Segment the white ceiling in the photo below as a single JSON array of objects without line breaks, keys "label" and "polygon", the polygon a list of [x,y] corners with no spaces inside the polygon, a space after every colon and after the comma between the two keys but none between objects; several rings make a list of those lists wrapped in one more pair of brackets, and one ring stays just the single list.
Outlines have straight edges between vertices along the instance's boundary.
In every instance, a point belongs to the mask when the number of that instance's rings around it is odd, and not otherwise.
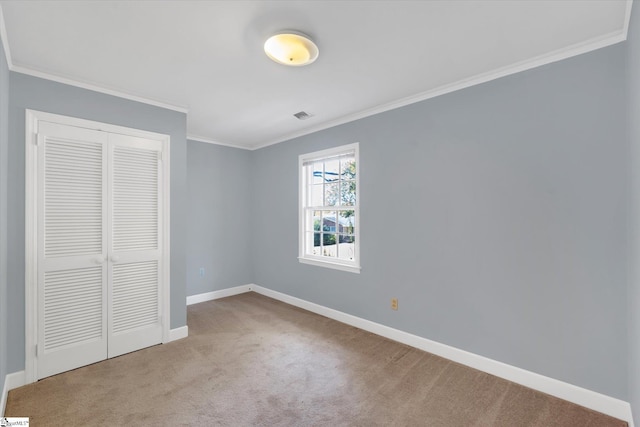
[{"label": "white ceiling", "polygon": [[[3,36],[13,70],[188,111],[188,133],[191,138],[252,149],[509,74],[625,40],[631,3],[619,0],[491,1],[431,1],[0,1],[6,32]],[[305,67],[285,67],[267,59],[261,47],[268,36],[282,29],[294,29],[311,35],[321,51],[317,62]],[[303,110],[314,116],[301,122],[292,115]]]}]

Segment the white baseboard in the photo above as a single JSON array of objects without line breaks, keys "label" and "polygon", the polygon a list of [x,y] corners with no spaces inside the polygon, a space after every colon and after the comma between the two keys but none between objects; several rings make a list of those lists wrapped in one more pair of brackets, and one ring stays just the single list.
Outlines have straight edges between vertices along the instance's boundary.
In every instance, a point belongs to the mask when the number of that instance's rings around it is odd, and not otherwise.
[{"label": "white baseboard", "polygon": [[22,386],[26,384],[26,378],[25,371],[18,371],[18,372],[7,374],[4,380],[4,384],[1,397],[0,395],[0,417],[4,416],[8,394],[9,391]]},{"label": "white baseboard", "polygon": [[633,421],[630,404],[624,401],[529,371],[415,335],[348,314],[275,291],[256,285],[249,286],[255,292],[312,312],[393,340],[428,352],[530,388],[591,409],[625,421],[633,427]]},{"label": "white baseboard", "polygon": [[[567,383],[459,349],[345,313],[253,284],[252,284],[192,296],[187,298],[188,305],[252,291],[309,311],[370,332],[451,360],[559,398],[594,410],[625,421],[632,427],[634,426],[630,404],[624,401]],[[8,391],[26,384],[25,371],[20,371],[6,376],[0,402],[0,415],[4,415]],[[188,337],[188,325],[170,330],[170,341]]]},{"label": "white baseboard", "polygon": [[187,305],[190,305],[202,302],[223,298],[239,294],[248,292],[252,290],[252,285],[248,284],[249,285],[238,286],[231,288],[204,293],[193,295],[187,297]]},{"label": "white baseboard", "polygon": [[188,327],[186,324],[185,326],[169,330],[169,342],[170,342],[184,338],[188,337]]}]

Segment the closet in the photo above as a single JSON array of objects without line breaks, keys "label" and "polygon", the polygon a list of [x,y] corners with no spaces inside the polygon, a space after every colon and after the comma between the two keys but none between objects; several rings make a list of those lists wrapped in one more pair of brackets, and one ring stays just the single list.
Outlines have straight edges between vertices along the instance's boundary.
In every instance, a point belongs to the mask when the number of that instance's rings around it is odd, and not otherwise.
[{"label": "closet", "polygon": [[31,204],[27,213],[35,216],[27,225],[28,231],[27,270],[33,273],[27,283],[31,290],[27,303],[27,313],[31,312],[31,340],[35,345],[31,376],[35,380],[163,342],[166,330],[163,313],[169,301],[165,291],[168,287],[166,241],[168,230],[166,220],[168,191],[167,136],[58,116],[31,112],[32,135],[27,134],[27,177],[27,204]]}]

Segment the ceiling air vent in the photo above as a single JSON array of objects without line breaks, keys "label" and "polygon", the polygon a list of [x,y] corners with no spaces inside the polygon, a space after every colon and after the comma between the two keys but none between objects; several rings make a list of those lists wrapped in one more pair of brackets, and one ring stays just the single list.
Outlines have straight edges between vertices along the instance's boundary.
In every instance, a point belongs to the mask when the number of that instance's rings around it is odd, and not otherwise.
[{"label": "ceiling air vent", "polygon": [[305,120],[313,116],[303,111],[300,111],[300,112],[293,114],[297,119],[301,120]]}]

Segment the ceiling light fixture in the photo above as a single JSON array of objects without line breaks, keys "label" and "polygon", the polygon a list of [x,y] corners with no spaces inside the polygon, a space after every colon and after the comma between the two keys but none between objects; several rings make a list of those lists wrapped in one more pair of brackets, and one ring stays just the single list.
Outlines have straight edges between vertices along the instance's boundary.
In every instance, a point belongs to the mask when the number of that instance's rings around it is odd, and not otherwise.
[{"label": "ceiling light fixture", "polygon": [[295,31],[284,31],[274,35],[267,40],[264,45],[265,52],[269,58],[278,63],[290,66],[302,66],[310,64],[317,59],[319,52],[318,48],[314,42],[305,34]]}]

